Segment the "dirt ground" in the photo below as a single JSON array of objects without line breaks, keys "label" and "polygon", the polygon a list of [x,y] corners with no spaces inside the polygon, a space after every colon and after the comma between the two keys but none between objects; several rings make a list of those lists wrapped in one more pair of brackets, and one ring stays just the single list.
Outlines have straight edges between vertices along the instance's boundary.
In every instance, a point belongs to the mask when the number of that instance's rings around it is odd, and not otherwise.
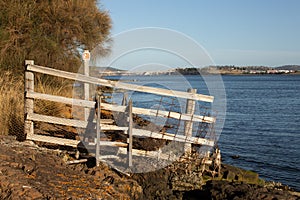
[{"label": "dirt ground", "polygon": [[53,150],[39,147],[30,141],[20,142],[16,141],[11,137],[0,137],[0,144],[0,199],[85,199],[138,199],[143,189],[135,181],[124,177],[103,164],[99,167],[94,167],[95,161],[91,159],[88,164],[66,165],[64,160],[68,159],[68,155],[64,151],[58,150]]},{"label": "dirt ground", "polygon": [[[299,193],[293,192],[288,188],[271,186],[271,187],[240,182],[230,182],[223,180],[210,180],[201,186],[197,184],[204,180],[196,171],[190,171],[186,174],[180,173],[176,168],[164,168],[157,171],[141,174],[134,174],[131,176],[127,176],[112,169],[102,162],[99,167],[95,167],[95,160],[91,157],[87,163],[79,164],[67,165],[66,161],[72,159],[72,155],[65,150],[51,149],[38,146],[33,141],[17,142],[14,137],[8,136],[0,136],[0,200],[37,199],[125,199],[187,199],[280,199],[284,200],[288,199],[295,200],[300,199]],[[183,186],[190,189],[185,190],[178,190]],[[182,184],[184,181],[186,185],[178,187],[178,183]]]}]

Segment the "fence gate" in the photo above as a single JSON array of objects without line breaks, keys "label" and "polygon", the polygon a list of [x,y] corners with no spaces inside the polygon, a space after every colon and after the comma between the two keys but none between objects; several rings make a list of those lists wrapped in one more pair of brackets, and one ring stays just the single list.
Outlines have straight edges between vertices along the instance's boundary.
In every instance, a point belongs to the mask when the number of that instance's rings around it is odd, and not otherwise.
[{"label": "fence gate", "polygon": [[[112,159],[124,154],[125,161],[129,167],[133,165],[133,156],[140,156],[172,161],[178,158],[179,152],[161,148],[167,143],[174,142],[174,146],[181,146],[186,154],[190,154],[193,146],[203,147],[204,146],[212,147],[215,145],[214,134],[214,124],[216,120],[215,116],[210,111],[197,108],[197,102],[204,102],[213,103],[213,97],[205,95],[197,94],[195,89],[190,89],[186,92],[163,89],[103,79],[80,74],[72,73],[36,65],[30,60],[26,60],[25,65],[25,126],[24,130],[28,140],[31,140],[68,146],[77,147],[82,144],[91,149],[96,156],[97,162],[102,159]],[[40,74],[53,76],[80,82],[85,85],[89,84],[115,89],[120,89],[124,94],[124,100],[120,105],[111,103],[105,101],[103,93],[98,92],[93,99],[85,97],[71,98],[36,91],[35,86],[35,74]],[[46,113],[36,112],[36,102],[52,102],[69,106],[80,108],[84,117],[80,119],[74,119],[74,116],[65,117],[57,116],[52,116]],[[161,97],[158,108],[147,108],[134,106],[132,100],[127,101],[126,96],[126,91],[133,91],[154,94]],[[185,113],[176,110],[176,104],[171,99],[185,99],[186,107]],[[147,116],[157,119],[164,119],[164,124],[162,125],[147,121]],[[59,129],[61,134],[54,134],[52,129]],[[41,131],[42,127],[48,127],[48,130]],[[108,117],[112,113],[118,113],[113,117]],[[86,134],[88,130],[93,130],[91,134]],[[89,117],[85,114],[88,109]],[[77,133],[82,140],[78,140]],[[165,109],[160,109],[162,105]],[[143,125],[147,124],[146,129]]]}]

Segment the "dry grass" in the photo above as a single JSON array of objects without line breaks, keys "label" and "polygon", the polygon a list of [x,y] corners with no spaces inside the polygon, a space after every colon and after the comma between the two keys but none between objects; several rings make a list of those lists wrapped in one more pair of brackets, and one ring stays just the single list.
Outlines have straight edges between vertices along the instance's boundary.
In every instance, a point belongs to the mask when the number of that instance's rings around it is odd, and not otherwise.
[{"label": "dry grass", "polygon": [[0,107],[0,135],[6,134],[5,135],[9,134],[14,135],[23,134],[24,114],[24,81],[22,75],[15,75],[10,70],[5,72],[1,72],[0,77]]},{"label": "dry grass", "polygon": [[[23,135],[24,121],[24,80],[23,75],[16,75],[9,71],[2,71],[0,74],[0,117],[0,135],[15,135],[21,139]],[[67,82],[64,80],[43,76],[35,76],[35,91],[50,94],[62,96],[71,97],[72,95],[72,89],[69,82]],[[70,118],[71,116],[70,108],[64,104],[46,101],[35,100],[34,105],[34,109],[36,113],[54,116]]]},{"label": "dry grass", "polygon": [[[37,92],[54,95],[61,96],[69,97],[72,98],[72,89],[71,82],[65,79],[56,78],[47,76],[36,76],[35,81],[36,81],[35,90]],[[37,113],[52,116],[70,118],[70,110],[71,108],[65,104],[61,103],[39,100],[35,100],[34,104],[35,104],[34,110],[36,114]]]}]

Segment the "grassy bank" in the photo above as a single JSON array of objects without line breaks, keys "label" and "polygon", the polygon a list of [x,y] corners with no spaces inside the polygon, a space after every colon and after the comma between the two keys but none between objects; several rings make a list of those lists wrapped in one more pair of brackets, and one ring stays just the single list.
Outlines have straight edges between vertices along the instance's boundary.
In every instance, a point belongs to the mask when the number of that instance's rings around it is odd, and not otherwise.
[{"label": "grassy bank", "polygon": [[14,75],[12,71],[2,71],[0,74],[0,86],[1,84],[0,93],[0,135],[6,135],[8,134],[13,135],[20,133],[22,133],[23,129],[24,119],[24,81],[22,75]]},{"label": "grassy bank", "polygon": [[[1,84],[0,93],[1,91],[0,100],[0,135],[15,135],[22,139],[24,123],[24,79],[23,74],[15,74],[11,71],[0,71],[0,86]],[[72,97],[72,92],[71,83],[61,79],[50,77],[45,76],[41,76],[35,75],[35,91],[48,94],[59,95],[68,97]],[[65,117],[70,118],[70,108],[63,104],[47,101],[35,100],[34,105],[34,109],[36,113],[45,114],[45,115]]]}]

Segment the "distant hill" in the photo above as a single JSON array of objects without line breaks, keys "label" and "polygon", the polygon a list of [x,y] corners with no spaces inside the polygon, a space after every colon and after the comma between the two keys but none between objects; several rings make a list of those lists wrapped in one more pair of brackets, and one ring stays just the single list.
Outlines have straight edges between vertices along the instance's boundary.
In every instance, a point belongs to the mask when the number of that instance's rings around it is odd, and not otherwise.
[{"label": "distant hill", "polygon": [[115,72],[120,71],[118,72],[123,72],[126,70],[123,70],[111,67],[94,67],[92,68],[96,69],[100,71]]},{"label": "distant hill", "polygon": [[[212,74],[232,75],[251,74],[284,74],[300,74],[300,65],[288,65],[280,66],[275,68],[267,66],[239,66],[229,65],[226,65],[222,66],[210,66],[202,68],[176,68],[174,73],[176,74],[177,73],[185,75]],[[290,70],[288,71],[279,71],[281,70]]]},{"label": "distant hill", "polygon": [[285,66],[280,66],[275,68],[275,69],[282,70],[289,70],[300,71],[300,65],[283,65]]},{"label": "distant hill", "polygon": [[101,77],[106,75],[107,77],[107,75],[114,76],[123,75],[121,74],[126,73],[126,70],[121,70],[116,68],[110,67],[104,67],[90,66],[90,74],[91,74],[96,77]]}]

